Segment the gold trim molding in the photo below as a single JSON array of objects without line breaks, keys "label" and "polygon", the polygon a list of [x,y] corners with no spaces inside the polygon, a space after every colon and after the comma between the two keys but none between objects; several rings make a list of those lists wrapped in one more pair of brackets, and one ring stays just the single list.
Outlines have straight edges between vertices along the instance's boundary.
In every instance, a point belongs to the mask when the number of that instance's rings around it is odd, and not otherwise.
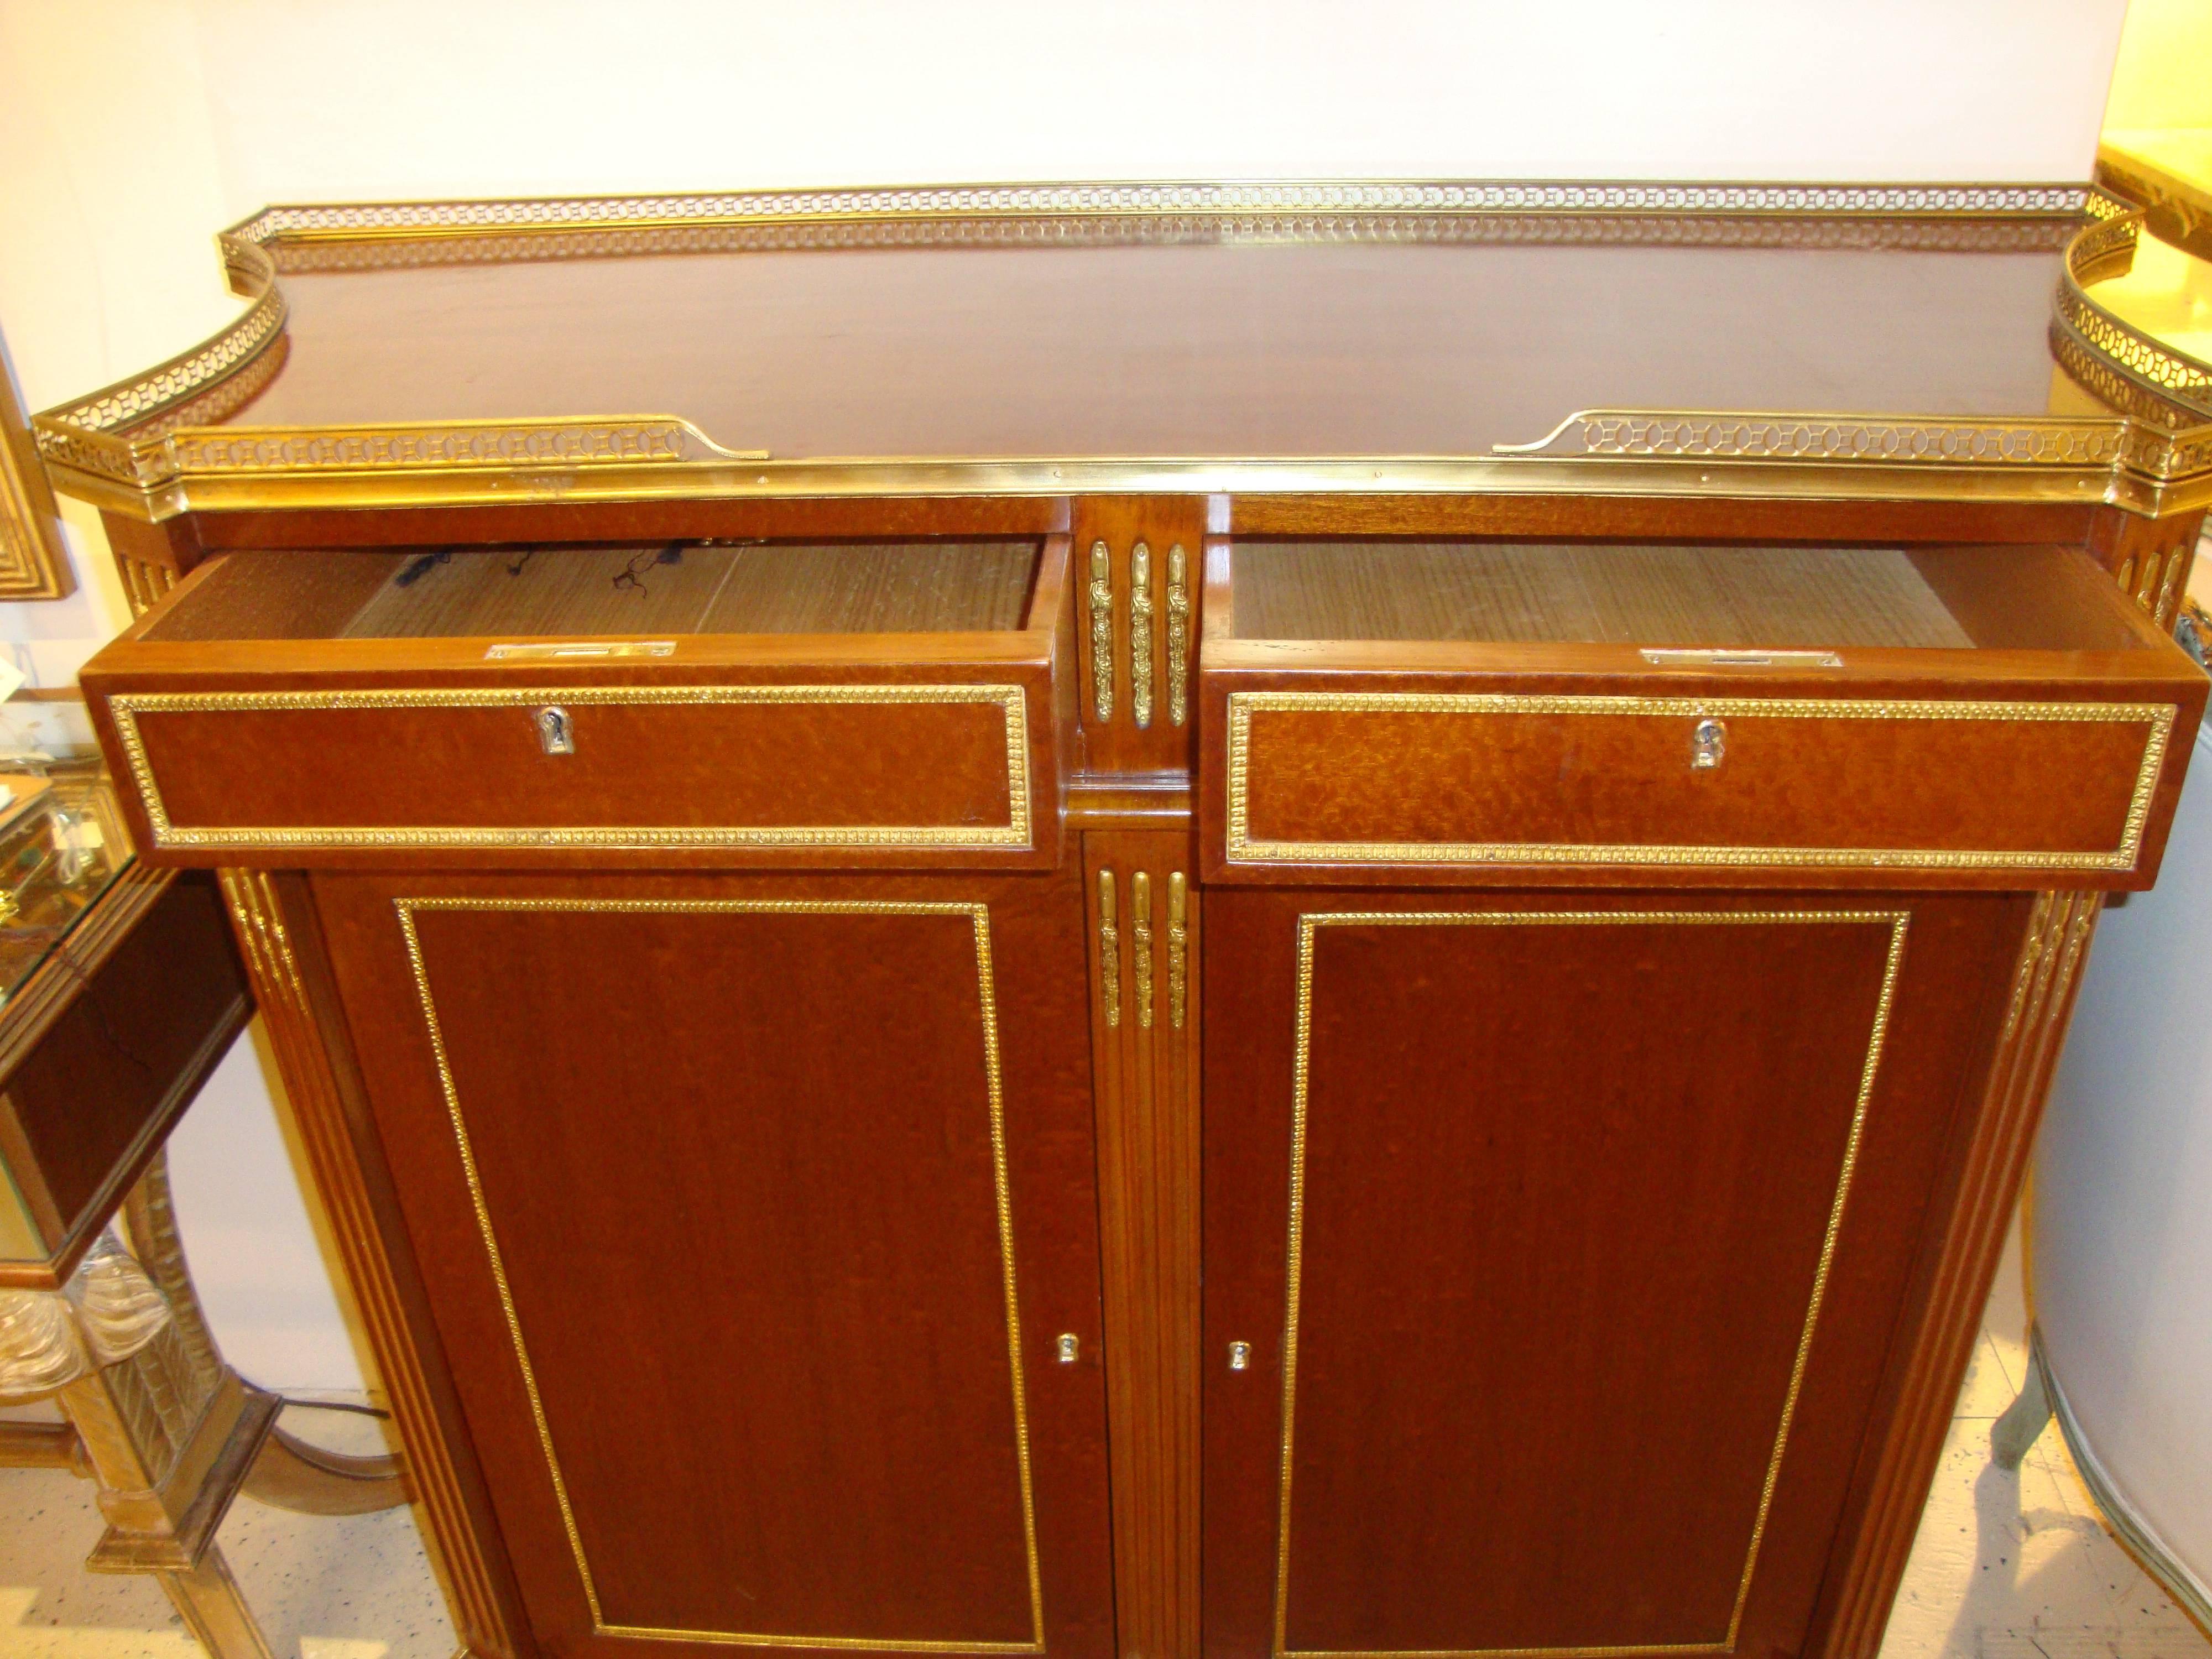
[{"label": "gold trim molding", "polygon": [[[1026,695],[1018,684],[778,684],[138,693],[116,693],[106,704],[157,848],[231,849],[526,848],[846,848],[884,850],[1027,849],[1032,845]],[[945,704],[995,704],[1005,718],[1009,817],[1005,825],[665,827],[189,826],[172,822],[138,726],[141,714],[599,705]]]},{"label": "gold trim molding", "polygon": [[[2134,870],[2179,709],[2162,703],[1690,697],[1477,693],[1231,691],[1228,707],[1226,858],[1231,864],[1299,863],[1612,867],[1853,869],[2127,872]],[[1288,842],[1254,838],[1249,829],[1253,713],[1397,713],[1483,716],[1571,715],[1644,718],[1797,719],[2141,723],[2148,728],[2119,843],[2111,852],[1868,848],[1576,843]]]},{"label": "gold trim molding", "polygon": [[2154,210],[2137,209],[2085,228],[2068,246],[2052,324],[2053,336],[2069,338],[2140,389],[2144,415],[2174,427],[2202,427],[2212,419],[2212,365],[2167,346],[2095,302],[2086,291],[2096,283],[2129,272]]},{"label": "gold trim molding", "polygon": [[[238,320],[201,347],[35,419],[37,446],[58,484],[104,507],[157,520],[190,511],[450,505],[527,499],[632,500],[747,496],[1371,490],[1890,496],[2106,501],[2148,514],[2212,504],[2212,414],[2187,411],[2152,386],[2173,357],[2086,299],[2075,270],[2112,258],[2133,205],[2087,184],[1388,181],[1012,184],[550,199],[272,206],[218,236],[233,289],[253,302]],[[1585,410],[1538,441],[1475,456],[1281,459],[917,457],[778,462],[757,451],[726,449],[680,417],[647,413],[331,428],[219,427],[275,376],[285,350],[283,273],[720,251],[951,246],[964,248],[1285,241],[2069,250],[2052,343],[2069,373],[2119,410],[2112,420],[1987,422],[1892,415]]]},{"label": "gold trim molding", "polygon": [[1901,465],[2107,467],[2146,452],[2129,449],[2122,422],[2045,418],[1972,422],[1944,416],[1856,417],[1840,415],[1592,410],[1576,412],[1544,438],[1529,444],[1494,447],[1499,455],[1686,459],[1745,459]]},{"label": "gold trim molding", "polygon": [[[1738,1639],[1832,1269],[1904,957],[1911,913],[1893,910],[1801,910],[1759,911],[1621,909],[1569,911],[1317,912],[1299,916],[1277,1543],[1273,1652],[1278,1659],[1593,1659],[1656,1653],[1692,1655],[1732,1653]],[[1877,925],[1889,929],[1886,961],[1837,1183],[1727,1631],[1716,1642],[1473,1650],[1303,1650],[1289,1648],[1287,1638],[1295,1397],[1298,1347],[1315,947],[1322,927],[1794,925]]]},{"label": "gold trim molding", "polygon": [[[981,902],[921,901],[565,899],[538,898],[399,897],[393,901],[458,1153],[551,1486],[597,1635],[631,1639],[860,1651],[1038,1654],[1045,1652],[1043,1603],[1033,1492],[989,909]],[[610,1623],[605,1617],[523,1333],[448,1057],[415,920],[422,911],[746,915],[849,915],[966,918],[972,925],[992,1154],[994,1197],[1032,1635],[1028,1643],[852,1638],[665,1628]]]},{"label": "gold trim molding", "polygon": [[56,506],[37,446],[20,404],[3,350],[0,349],[0,600],[60,599],[75,591],[74,574],[64,548]]}]

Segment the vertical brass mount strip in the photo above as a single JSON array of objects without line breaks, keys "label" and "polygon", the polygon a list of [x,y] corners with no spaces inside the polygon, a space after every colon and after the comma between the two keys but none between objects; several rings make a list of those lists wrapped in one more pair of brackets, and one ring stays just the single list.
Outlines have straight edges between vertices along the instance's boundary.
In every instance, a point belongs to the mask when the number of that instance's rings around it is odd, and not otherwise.
[{"label": "vertical brass mount strip", "polygon": [[2154,622],[2161,629],[2170,629],[2173,625],[2179,607],[2181,583],[2190,550],[2186,544],[2174,549],[2170,556],[2161,591],[2158,598],[2154,614]]},{"label": "vertical brass mount strip", "polygon": [[1154,692],[1152,620],[1155,608],[1152,590],[1151,556],[1148,546],[1141,541],[1136,544],[1131,555],[1131,581],[1129,627],[1132,691],[1131,706],[1133,722],[1139,729],[1148,729],[1152,720]]},{"label": "vertical brass mount strip", "polygon": [[1116,915],[1115,877],[1111,870],[1101,870],[1098,878],[1098,927],[1100,957],[1099,982],[1106,1025],[1117,1029],[1121,1022],[1121,1003],[1119,977],[1119,933]]},{"label": "vertical brass mount strip", "polygon": [[1132,943],[1133,963],[1139,1027],[1149,1030],[1153,1025],[1153,936],[1151,878],[1147,872],[1139,872],[1131,878]]},{"label": "vertical brass mount strip", "polygon": [[1183,872],[1175,872],[1168,878],[1168,994],[1170,1023],[1174,1029],[1182,1030],[1185,1022],[1188,968],[1187,881]]},{"label": "vertical brass mount strip", "polygon": [[1109,721],[1113,713],[1112,617],[1112,589],[1110,554],[1104,540],[1096,540],[1090,551],[1090,579],[1087,592],[1091,644],[1093,714],[1101,724]]},{"label": "vertical brass mount strip", "polygon": [[1179,544],[1171,546],[1167,559],[1166,626],[1167,684],[1170,724],[1180,728],[1188,722],[1188,679],[1191,611],[1185,549]]}]

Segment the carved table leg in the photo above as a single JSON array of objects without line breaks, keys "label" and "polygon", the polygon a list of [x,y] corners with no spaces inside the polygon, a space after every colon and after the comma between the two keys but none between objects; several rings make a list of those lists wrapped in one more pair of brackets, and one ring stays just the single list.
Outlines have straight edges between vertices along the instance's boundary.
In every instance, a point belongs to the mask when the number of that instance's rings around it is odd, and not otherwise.
[{"label": "carved table leg", "polygon": [[402,1458],[395,1455],[356,1455],[334,1452],[290,1435],[281,1425],[275,1428],[246,1481],[246,1491],[258,1501],[294,1512],[329,1516],[375,1512],[408,1504],[414,1498]]},{"label": "carved table leg", "polygon": [[187,1571],[157,1575],[167,1595],[201,1644],[219,1659],[271,1659],[269,1649],[219,1548],[211,1546],[197,1565]]},{"label": "carved table leg", "polygon": [[275,1397],[249,1394],[227,1370],[201,1400],[198,1421],[188,1421],[193,1398],[181,1343],[157,1343],[152,1349],[67,1385],[59,1398],[92,1457],[102,1509],[112,1524],[85,1565],[92,1571],[150,1573],[214,1659],[270,1659],[270,1650],[212,1534],[275,1416]]},{"label": "carved table leg", "polygon": [[2017,1471],[2031,1447],[2051,1420],[2053,1412],[2038,1338],[2032,1331],[2027,1379],[2016,1401],[1996,1421],[1991,1429],[1992,1462],[2002,1469]]},{"label": "carved table leg", "polygon": [[94,1571],[144,1573],[156,1577],[195,1633],[218,1659],[270,1659],[269,1650],[213,1540],[219,1523],[263,1449],[281,1401],[246,1384],[216,1356],[210,1343],[193,1341],[142,1267],[110,1236],[97,1242],[64,1291],[0,1291],[0,1399],[56,1398],[75,1432],[67,1466],[88,1463],[109,1527],[85,1564]]},{"label": "carved table leg", "polygon": [[[358,1456],[327,1450],[289,1434],[281,1425],[274,1429],[246,1481],[246,1491],[258,1500],[295,1512],[326,1516],[363,1514],[398,1506],[412,1500],[403,1458],[391,1455]],[[153,1159],[125,1202],[125,1218],[131,1240],[146,1272],[170,1304],[180,1340],[202,1364],[217,1367],[222,1363],[192,1282],[175,1218],[165,1150]]]}]

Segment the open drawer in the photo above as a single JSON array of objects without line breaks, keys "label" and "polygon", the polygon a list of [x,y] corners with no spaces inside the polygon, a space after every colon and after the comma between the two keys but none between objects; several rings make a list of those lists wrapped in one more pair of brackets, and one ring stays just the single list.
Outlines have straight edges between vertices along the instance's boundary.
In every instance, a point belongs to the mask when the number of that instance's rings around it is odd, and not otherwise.
[{"label": "open drawer", "polygon": [[1228,881],[2138,888],[2152,882],[2207,690],[2203,675],[2081,550],[2044,546],[1873,548],[1221,540],[1208,545],[1201,664],[1203,841],[1209,876]]},{"label": "open drawer", "polygon": [[442,865],[623,864],[1036,867],[1057,860],[1060,825],[1054,675],[1068,554],[1065,538],[958,543],[516,547],[442,550],[239,552],[203,568],[87,666],[82,681],[143,848],[168,864],[360,866],[428,858]]}]

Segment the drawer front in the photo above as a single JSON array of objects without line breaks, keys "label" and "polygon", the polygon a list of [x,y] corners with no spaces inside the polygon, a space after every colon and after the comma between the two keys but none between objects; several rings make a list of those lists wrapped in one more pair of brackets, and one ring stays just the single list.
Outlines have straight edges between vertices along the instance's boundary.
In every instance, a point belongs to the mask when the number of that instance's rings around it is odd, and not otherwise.
[{"label": "drawer front", "polygon": [[1623,872],[1669,880],[1741,879],[1747,870],[1808,880],[1842,872],[1930,872],[1948,884],[2147,884],[2179,778],[2166,776],[2175,725],[2187,710],[2171,702],[1868,699],[1256,690],[1229,692],[1214,801],[1221,828],[1208,838],[1222,873],[1286,866],[1363,872],[1386,866],[1469,878],[1485,871],[1554,872],[1573,880]]},{"label": "drawer front", "polygon": [[1048,862],[1055,854],[1048,689],[1022,684],[817,684],[758,685],[559,686],[379,690],[118,691],[105,700],[115,746],[133,784],[151,848],[181,862],[236,862],[275,854],[289,863],[398,851],[711,854],[739,861]]}]

